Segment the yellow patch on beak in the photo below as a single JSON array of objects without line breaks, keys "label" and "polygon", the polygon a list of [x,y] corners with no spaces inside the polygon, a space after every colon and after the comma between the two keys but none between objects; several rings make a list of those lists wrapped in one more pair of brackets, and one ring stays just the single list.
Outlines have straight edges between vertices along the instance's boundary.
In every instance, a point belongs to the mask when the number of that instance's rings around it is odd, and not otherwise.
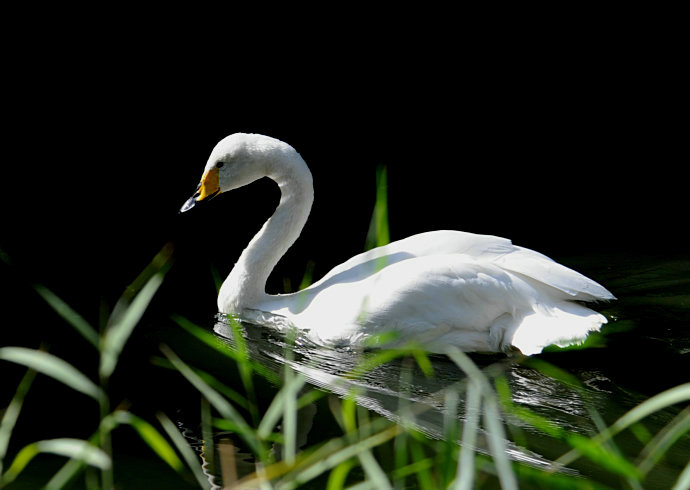
[{"label": "yellow patch on beak", "polygon": [[218,168],[214,167],[203,175],[194,195],[185,202],[180,210],[181,214],[193,208],[197,203],[211,198],[220,193],[219,180],[219,173]]},{"label": "yellow patch on beak", "polygon": [[202,176],[196,200],[198,202],[214,196],[220,192],[219,181],[219,172],[217,167],[213,167]]}]

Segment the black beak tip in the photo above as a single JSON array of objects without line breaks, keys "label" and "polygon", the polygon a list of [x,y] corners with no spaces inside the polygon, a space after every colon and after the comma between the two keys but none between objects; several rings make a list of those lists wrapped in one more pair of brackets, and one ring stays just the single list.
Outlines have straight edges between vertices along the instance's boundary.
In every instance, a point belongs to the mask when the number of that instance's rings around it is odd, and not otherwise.
[{"label": "black beak tip", "polygon": [[193,208],[197,204],[196,195],[188,199],[179,210],[179,214],[181,214]]}]

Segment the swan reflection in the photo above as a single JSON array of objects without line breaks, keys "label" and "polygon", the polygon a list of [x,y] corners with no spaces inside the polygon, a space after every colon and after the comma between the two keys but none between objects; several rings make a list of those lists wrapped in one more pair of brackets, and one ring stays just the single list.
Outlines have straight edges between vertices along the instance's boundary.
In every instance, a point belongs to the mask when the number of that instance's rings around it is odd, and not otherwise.
[{"label": "swan reflection", "polygon": [[[434,375],[426,375],[412,358],[398,358],[362,371],[368,360],[379,352],[348,348],[337,349],[316,345],[305,337],[297,337],[292,343],[275,331],[254,324],[242,322],[242,333],[248,341],[247,347],[253,359],[277,372],[286,366],[303,376],[310,385],[342,398],[352,397],[357,404],[390,420],[415,429],[432,438],[445,439],[449,418],[463,424],[467,408],[464,394],[468,381],[464,372],[446,356],[437,355],[429,356]],[[500,355],[473,355],[472,359],[489,380],[504,378],[510,388],[513,401],[547,417],[564,429],[587,434],[597,430],[590,420],[588,407],[592,400],[608,394],[595,388],[588,388],[584,400],[582,388],[570,387],[536,370],[521,365],[518,360]],[[512,459],[547,469],[571,472],[554,464],[549,458],[554,458],[566,451],[569,447],[554,448],[552,439],[549,448],[544,448],[549,457],[524,449],[506,440],[508,456]],[[235,345],[232,325],[224,316],[219,315],[213,331],[232,349]],[[489,453],[486,435],[481,429],[475,450],[485,454]],[[511,425],[527,432],[538,434],[537,430],[528,424],[511,419]],[[300,413],[301,430],[310,430],[311,426]]]}]

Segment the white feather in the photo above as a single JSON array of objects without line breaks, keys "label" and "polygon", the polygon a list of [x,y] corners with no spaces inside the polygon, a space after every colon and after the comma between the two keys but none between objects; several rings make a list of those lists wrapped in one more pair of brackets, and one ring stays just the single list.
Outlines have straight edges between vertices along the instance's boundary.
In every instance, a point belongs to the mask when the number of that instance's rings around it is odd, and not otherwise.
[{"label": "white feather", "polygon": [[236,134],[221,141],[214,149],[207,165],[207,171],[220,159],[225,163],[220,172],[220,191],[227,191],[267,175],[281,187],[282,198],[277,210],[249,244],[221,288],[218,300],[219,311],[267,323],[289,323],[305,331],[315,342],[354,345],[373,334],[393,330],[401,342],[414,341],[431,352],[443,352],[449,344],[466,351],[505,351],[516,347],[529,356],[551,344],[563,345],[582,340],[607,321],[604,316],[574,301],[612,300],[614,296],[601,285],[537,252],[514,245],[506,238],[455,231],[437,231],[419,234],[355,256],[334,268],[320,280],[304,290],[288,295],[266,295],[265,290],[266,279],[277,262],[297,238],[307,219],[313,199],[311,174],[299,154],[283,142],[265,136]]}]

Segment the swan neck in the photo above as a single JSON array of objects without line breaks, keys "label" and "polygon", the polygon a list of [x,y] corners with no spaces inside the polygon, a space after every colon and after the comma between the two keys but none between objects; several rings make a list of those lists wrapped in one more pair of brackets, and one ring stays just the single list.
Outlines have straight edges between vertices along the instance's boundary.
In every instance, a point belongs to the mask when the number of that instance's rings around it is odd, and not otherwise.
[{"label": "swan neck", "polygon": [[260,305],[267,297],[265,289],[268,278],[280,259],[298,238],[307,220],[313,201],[313,187],[311,174],[303,160],[295,153],[296,159],[290,160],[288,165],[277,166],[269,171],[267,176],[277,183],[281,192],[281,198],[278,206],[272,216],[267,220],[242,253],[238,261],[221,288],[219,299],[219,311],[226,313],[240,313],[245,309],[260,309]]}]

